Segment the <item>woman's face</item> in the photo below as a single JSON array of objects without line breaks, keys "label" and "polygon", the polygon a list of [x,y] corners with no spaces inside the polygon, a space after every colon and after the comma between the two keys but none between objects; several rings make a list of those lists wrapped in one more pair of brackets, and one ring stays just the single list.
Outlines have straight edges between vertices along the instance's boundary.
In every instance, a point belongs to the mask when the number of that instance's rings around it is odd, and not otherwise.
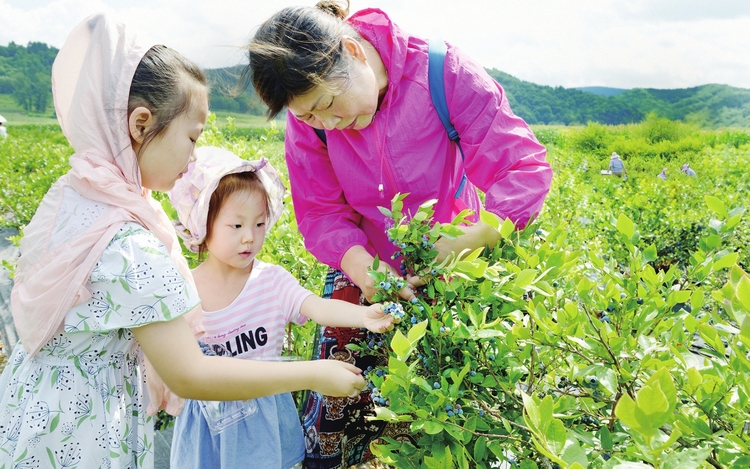
[{"label": "woman's face", "polygon": [[352,38],[344,37],[343,41],[345,53],[350,54],[349,78],[333,79],[330,87],[318,86],[302,96],[296,97],[289,103],[288,108],[295,117],[313,127],[317,128],[347,130],[360,130],[368,126],[372,121],[377,110],[380,89],[376,75],[368,62],[368,58],[362,45]]}]

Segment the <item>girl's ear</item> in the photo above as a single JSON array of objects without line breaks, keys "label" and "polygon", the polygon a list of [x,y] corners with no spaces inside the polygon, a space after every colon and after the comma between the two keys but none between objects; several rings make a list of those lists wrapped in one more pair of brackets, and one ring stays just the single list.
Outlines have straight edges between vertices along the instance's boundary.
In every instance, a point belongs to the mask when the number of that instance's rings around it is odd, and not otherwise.
[{"label": "girl's ear", "polygon": [[133,142],[134,146],[142,144],[148,129],[154,122],[155,118],[149,109],[141,106],[133,110],[130,115],[128,121],[128,125],[130,136]]},{"label": "girl's ear", "polygon": [[342,38],[342,44],[345,50],[346,50],[351,54],[353,58],[358,59],[364,62],[367,58],[364,47],[357,40],[350,36],[344,35]]}]

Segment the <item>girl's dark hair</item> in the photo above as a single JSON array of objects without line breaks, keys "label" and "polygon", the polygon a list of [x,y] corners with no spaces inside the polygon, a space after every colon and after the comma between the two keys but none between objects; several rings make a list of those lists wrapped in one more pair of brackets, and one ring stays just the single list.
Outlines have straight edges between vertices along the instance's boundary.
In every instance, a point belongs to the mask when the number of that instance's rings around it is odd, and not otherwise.
[{"label": "girl's dark hair", "polygon": [[348,62],[343,54],[342,35],[348,35],[360,41],[359,33],[343,20],[348,16],[349,0],[345,0],[345,6],[330,0],[322,0],[314,7],[290,7],[282,9],[261,25],[247,47],[249,61],[240,78],[240,88],[246,88],[249,80],[262,101],[268,106],[267,118],[272,119],[293,99],[308,92],[317,86],[332,86],[326,80],[337,75],[347,76]]},{"label": "girl's dark hair", "polygon": [[151,141],[166,130],[170,123],[191,106],[194,96],[199,93],[203,93],[207,96],[207,81],[204,72],[193,62],[187,59],[174,50],[162,45],[157,45],[148,50],[137,67],[131,84],[128,105],[128,116],[136,108],[141,106],[149,109],[155,117],[155,124],[149,128],[145,136],[141,150]]},{"label": "girl's dark hair", "polygon": [[257,174],[253,171],[244,171],[246,172],[232,173],[222,177],[219,183],[210,198],[206,224],[206,236],[203,242],[199,245],[198,260],[202,260],[207,250],[207,244],[211,237],[212,233],[212,227],[221,209],[229,197],[234,194],[240,192],[245,192],[249,195],[254,194],[262,194],[265,205],[265,209],[267,216],[270,212],[269,201],[268,195],[262,183]]}]

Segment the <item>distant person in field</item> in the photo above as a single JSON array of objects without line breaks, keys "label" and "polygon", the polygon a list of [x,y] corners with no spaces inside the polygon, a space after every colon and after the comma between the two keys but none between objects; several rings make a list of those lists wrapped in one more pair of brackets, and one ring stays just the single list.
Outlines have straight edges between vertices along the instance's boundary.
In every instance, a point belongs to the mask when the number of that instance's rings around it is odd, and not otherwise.
[{"label": "distant person in field", "polygon": [[690,168],[688,163],[684,163],[682,167],[681,171],[685,174],[692,177],[696,177],[697,175],[695,171],[691,168]]},{"label": "distant person in field", "polygon": [[667,180],[667,168],[663,168],[661,172],[656,176],[659,178],[665,180]]},{"label": "distant person in field", "polygon": [[7,136],[7,130],[5,126],[4,126],[2,122],[0,122],[0,138],[6,138]]},{"label": "distant person in field", "polygon": [[613,175],[620,177],[627,176],[627,171],[625,167],[624,163],[621,158],[616,152],[612,152],[609,165],[609,169]]},{"label": "distant person in field", "polygon": [[[443,70],[444,88],[449,115],[460,137],[464,156],[450,139],[431,100],[428,73],[428,40],[402,30],[380,9],[365,9],[348,17],[349,3],[323,0],[314,7],[291,7],[280,10],[260,26],[248,46],[249,64],[243,74],[269,109],[269,118],[287,109],[285,150],[296,217],[307,248],[323,263],[331,267],[326,283],[331,297],[366,303],[377,291],[368,270],[379,256],[379,271],[405,277],[394,254],[397,250],[386,234],[387,221],[378,207],[390,207],[390,200],[398,193],[407,193],[402,212],[415,214],[422,203],[436,198],[434,221],[448,223],[464,209],[472,209],[471,224],[460,227],[464,233],[454,239],[440,239],[435,245],[439,260],[467,250],[498,244],[499,232],[478,218],[482,205],[476,189],[484,191],[486,210],[523,227],[540,211],[553,175],[544,149],[526,123],[512,112],[504,89],[479,65],[453,44],[447,44]],[[305,405],[303,422],[309,439],[305,464],[311,469],[347,467],[373,457],[369,444],[384,435],[411,437],[408,424],[386,426],[385,422],[365,419],[374,410],[369,389],[356,398],[340,402],[340,406],[327,406],[321,396],[313,393]],[[324,328],[320,332],[320,348],[315,353],[324,361],[346,357],[362,368],[378,365],[375,357],[350,351],[346,344],[360,344],[367,334],[360,330]],[[405,279],[414,287],[424,284],[417,276]],[[399,292],[406,300],[415,296],[406,286]],[[325,129],[326,144],[314,130]]]}]

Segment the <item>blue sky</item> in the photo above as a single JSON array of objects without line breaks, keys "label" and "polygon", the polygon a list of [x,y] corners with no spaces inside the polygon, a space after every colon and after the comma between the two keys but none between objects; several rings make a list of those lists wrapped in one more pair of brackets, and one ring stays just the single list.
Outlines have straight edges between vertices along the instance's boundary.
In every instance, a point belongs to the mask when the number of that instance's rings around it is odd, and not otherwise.
[{"label": "blue sky", "polygon": [[[441,37],[462,48],[485,67],[496,68],[523,80],[544,85],[569,87],[586,86],[669,88],[683,88],[716,82],[750,90],[750,0],[515,0],[351,0],[351,11],[372,7],[383,9],[403,30],[426,37]],[[30,41],[44,42],[59,48],[70,30],[84,17],[99,11],[110,11],[123,21],[145,30],[157,40],[178,50],[208,69],[243,63],[242,46],[257,26],[277,10],[288,5],[314,5],[314,1],[264,0],[151,0],[147,2],[114,0],[0,0],[0,46],[12,41],[24,45]]]}]

